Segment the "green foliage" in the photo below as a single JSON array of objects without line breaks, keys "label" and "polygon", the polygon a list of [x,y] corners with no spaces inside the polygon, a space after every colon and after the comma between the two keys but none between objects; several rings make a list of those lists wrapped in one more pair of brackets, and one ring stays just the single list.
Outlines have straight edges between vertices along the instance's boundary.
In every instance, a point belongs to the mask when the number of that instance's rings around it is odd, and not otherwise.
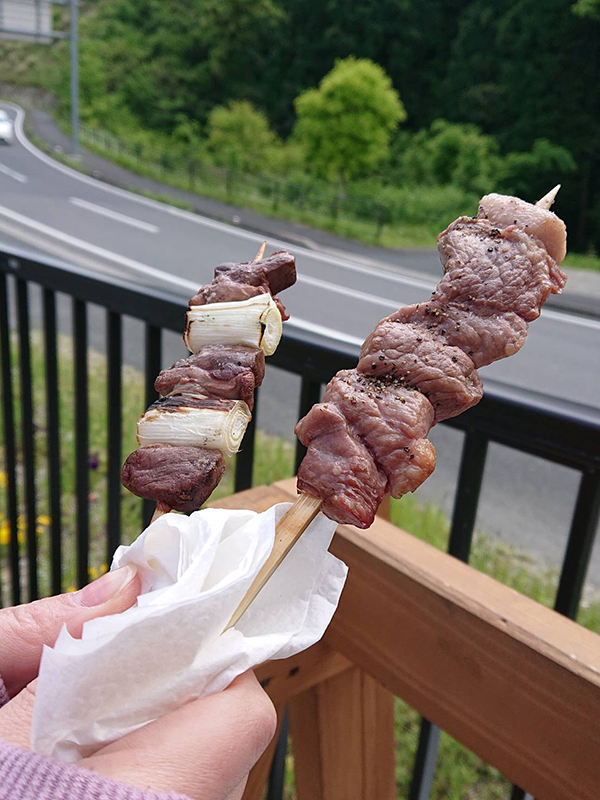
[{"label": "green foliage", "polygon": [[546,139],[536,139],[531,151],[522,153],[515,152],[507,154],[502,160],[498,177],[499,188],[503,191],[531,200],[538,199],[557,183],[567,181],[569,175],[576,171],[577,166],[572,156],[566,148],[554,144]]},{"label": "green foliage", "polygon": [[219,106],[210,111],[207,129],[208,135],[206,147],[216,164],[232,170],[255,173],[264,169],[269,151],[275,144],[275,136],[269,127],[267,117],[257,110],[247,101],[234,101],[226,106]]},{"label": "green foliage", "polygon": [[588,17],[597,21],[600,21],[600,0],[578,0],[578,1],[573,8],[574,13],[582,17]]},{"label": "green foliage", "polygon": [[305,147],[307,163],[311,169],[323,176],[338,176],[343,180],[353,179],[373,171],[387,156],[390,137],[397,124],[406,118],[406,112],[389,78],[380,66],[368,60],[350,57],[336,63],[335,67],[322,80],[318,89],[310,89],[302,93],[295,102],[297,117],[295,137]]},{"label": "green foliage", "polygon": [[[171,0],[98,0],[82,15],[80,44],[82,113],[84,118],[115,130],[124,130],[119,120],[122,113],[130,113],[139,126],[171,133],[180,114],[203,124],[211,108],[230,99],[260,100],[261,81],[267,58],[264,42],[275,36],[284,14],[272,0]],[[62,44],[54,48],[61,71],[58,88],[64,105],[68,104],[68,45]]]},{"label": "green foliage", "polygon": [[412,184],[455,185],[467,192],[484,193],[493,187],[498,166],[498,146],[493,138],[482,134],[476,125],[454,124],[441,119],[434,121],[428,130],[420,131],[405,145],[405,149],[397,155],[399,178],[404,183]]}]

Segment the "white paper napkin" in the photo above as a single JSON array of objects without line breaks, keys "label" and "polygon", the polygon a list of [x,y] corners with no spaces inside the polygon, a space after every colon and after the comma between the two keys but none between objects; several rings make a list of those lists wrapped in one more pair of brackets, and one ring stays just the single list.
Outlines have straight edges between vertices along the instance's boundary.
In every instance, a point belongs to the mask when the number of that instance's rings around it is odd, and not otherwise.
[{"label": "white paper napkin", "polygon": [[136,606],[123,613],[92,620],[84,625],[81,639],[73,639],[64,627],[53,648],[44,647],[36,695],[31,736],[32,749],[71,762],[175,709],[191,699],[222,690],[239,674],[269,659],[287,658],[320,640],[335,611],[346,577],[347,567],[327,551],[337,524],[319,514],[233,630],[222,632],[273,547],[275,525],[291,504],[281,503],[262,513],[210,508],[185,516],[169,512],[150,525],[131,546],[117,548],[111,569],[135,562],[142,579],[142,592]]}]

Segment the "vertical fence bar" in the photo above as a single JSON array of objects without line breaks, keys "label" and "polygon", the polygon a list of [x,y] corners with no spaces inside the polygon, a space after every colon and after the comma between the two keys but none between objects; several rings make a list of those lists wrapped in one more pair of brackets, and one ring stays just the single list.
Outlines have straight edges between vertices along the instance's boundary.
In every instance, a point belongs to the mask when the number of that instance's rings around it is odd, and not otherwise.
[{"label": "vertical fence bar", "polygon": [[27,282],[17,278],[17,311],[19,338],[21,418],[26,516],[27,520],[26,531],[26,543],[28,586],[28,601],[36,600],[38,596],[37,553],[36,528],[37,524],[35,474],[35,452],[31,360],[29,314],[28,287]]},{"label": "vertical fence bar", "polygon": [[287,707],[284,712],[279,735],[278,737],[268,781],[267,792],[265,800],[282,800],[283,796],[285,780],[285,766],[287,754],[289,729],[289,717]]},{"label": "vertical fence bar", "polygon": [[429,798],[437,761],[439,746],[440,729],[423,717],[421,723],[418,746],[415,761],[408,800],[425,800]]},{"label": "vertical fence bar", "polygon": [[8,289],[6,275],[0,272],[0,342],[2,381],[2,411],[4,435],[5,463],[5,468],[7,480],[7,507],[10,530],[9,553],[9,558],[11,581],[11,601],[13,605],[18,605],[21,601],[18,531],[17,523],[18,515],[17,487],[16,482],[16,447],[14,421],[14,405],[11,360],[10,337],[10,321],[8,301]]},{"label": "vertical fence bar", "polygon": [[[147,407],[157,399],[158,395],[154,388],[154,383],[158,373],[161,369],[162,353],[162,343],[161,328],[147,323],[145,331],[145,401]],[[154,503],[149,500],[144,500],[142,504],[142,522],[143,528],[147,527],[150,522],[154,509]]]},{"label": "vertical fence bar", "polygon": [[[463,445],[448,546],[448,553],[468,563],[471,548],[488,447],[488,441],[482,433],[474,429],[470,429],[466,432]],[[409,795],[409,800],[427,800],[430,796],[439,749],[440,730],[424,717],[421,721],[418,748],[414,766]]]},{"label": "vertical fence bar", "polygon": [[113,553],[120,543],[121,529],[121,489],[120,476],[122,451],[122,319],[118,313],[107,311],[106,319],[107,331],[107,416],[108,439],[107,446],[107,544],[106,563],[110,565]]},{"label": "vertical fence bar", "polygon": [[514,785],[511,793],[510,800],[534,800],[533,796],[516,786]]},{"label": "vertical fence bar", "polygon": [[449,540],[448,549],[449,554],[463,561],[468,562],[471,548],[488,447],[488,441],[481,432],[471,429],[466,432],[463,447]]},{"label": "vertical fence bar", "polygon": [[245,433],[241,448],[236,457],[235,466],[234,489],[235,493],[252,487],[255,444],[256,421],[258,408],[259,390],[255,390],[254,405],[252,413],[252,418]]},{"label": "vertical fence bar", "polygon": [[76,493],[77,583],[80,587],[88,583],[89,541],[89,441],[88,418],[88,363],[87,340],[87,308],[84,301],[73,298],[74,373],[75,405],[75,485]]},{"label": "vertical fence bar", "polygon": [[572,619],[576,619],[594,541],[600,510],[600,472],[584,472],[581,478],[570,530],[565,556],[563,561],[555,605],[555,610]]},{"label": "vertical fence bar", "polygon": [[[321,383],[303,376],[301,384],[301,389],[298,413],[299,419],[306,415],[312,406],[320,401]],[[307,449],[298,439],[296,443],[295,460],[295,473],[298,470],[300,463],[304,457]]]},{"label": "vertical fence bar", "polygon": [[56,295],[51,289],[43,289],[43,307],[46,405],[48,483],[49,501],[51,572],[51,592],[58,595],[62,590],[61,506],[60,447],[59,377],[58,370],[56,307]]}]

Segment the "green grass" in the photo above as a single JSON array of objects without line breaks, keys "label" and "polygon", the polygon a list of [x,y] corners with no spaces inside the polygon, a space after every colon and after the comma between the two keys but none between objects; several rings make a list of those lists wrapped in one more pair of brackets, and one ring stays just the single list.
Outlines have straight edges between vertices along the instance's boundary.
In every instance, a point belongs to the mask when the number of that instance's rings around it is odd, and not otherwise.
[{"label": "green grass", "polygon": [[[90,578],[106,569],[106,479],[107,381],[105,356],[90,349],[89,353],[90,483]],[[59,339],[59,372],[61,431],[61,479],[63,546],[65,557],[63,577],[64,588],[75,585],[74,420],[73,360],[71,339],[62,335]],[[442,733],[440,755],[432,796],[433,800],[492,800],[508,797],[508,784],[502,776],[449,736]],[[474,539],[471,563],[476,568],[548,606],[552,604],[557,577],[555,572],[541,568],[525,553],[497,542],[478,532]],[[42,593],[49,593],[49,545],[44,363],[43,341],[38,331],[32,333],[32,367],[35,420],[36,472],[40,581]],[[437,548],[446,549],[450,524],[442,510],[434,505],[422,505],[411,495],[392,503],[391,512],[394,523]],[[255,484],[266,484],[293,475],[294,446],[289,442],[258,430],[256,442],[256,454],[253,479]],[[396,703],[396,774],[399,799],[407,796],[419,729],[419,718],[415,711],[398,699]],[[144,408],[144,381],[141,373],[127,365],[123,371],[123,454],[135,448],[135,421]],[[141,531],[141,502],[123,489],[122,496],[123,542],[131,542]],[[588,599],[582,605],[578,622],[600,633],[600,601]],[[0,556],[7,556],[6,476],[0,472]],[[20,453],[18,349],[14,340],[12,349],[17,437]],[[211,499],[230,494],[233,490],[233,462],[231,458],[223,480]],[[287,800],[295,800],[292,756],[288,760]],[[19,461],[18,472],[19,498],[23,499],[23,469]],[[0,570],[3,586],[7,586],[8,572],[6,566]],[[21,542],[22,569],[25,573],[25,544]],[[22,522],[26,516],[21,503]]]},{"label": "green grass", "polygon": [[561,266],[568,268],[571,267],[578,269],[583,269],[596,271],[600,271],[600,257],[595,255],[589,255],[573,253],[569,253]]}]

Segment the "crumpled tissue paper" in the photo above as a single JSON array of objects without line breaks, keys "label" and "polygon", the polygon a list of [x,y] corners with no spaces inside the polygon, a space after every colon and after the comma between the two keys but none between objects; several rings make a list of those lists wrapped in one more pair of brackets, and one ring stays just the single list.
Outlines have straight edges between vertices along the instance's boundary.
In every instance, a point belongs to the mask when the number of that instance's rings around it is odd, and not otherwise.
[{"label": "crumpled tissue paper", "polygon": [[348,568],[327,551],[337,525],[319,514],[233,629],[222,632],[272,549],[276,524],[291,505],[283,502],[260,514],[249,510],[205,509],[186,516],[168,512],[150,525],[131,546],[117,548],[111,570],[134,562],[142,579],[142,591],[136,606],[122,613],[92,620],[84,625],[81,639],[75,639],[63,628],[53,648],[44,647],[34,707],[31,741],[33,750],[72,762],[196,698],[225,689],[236,676],[266,660],[287,658],[320,640],[336,610]]}]

